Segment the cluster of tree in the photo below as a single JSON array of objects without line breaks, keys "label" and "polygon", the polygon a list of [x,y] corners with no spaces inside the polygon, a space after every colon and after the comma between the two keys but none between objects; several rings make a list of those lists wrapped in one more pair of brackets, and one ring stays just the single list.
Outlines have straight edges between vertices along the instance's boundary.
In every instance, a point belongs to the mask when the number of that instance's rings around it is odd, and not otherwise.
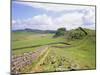
[{"label": "cluster of tree", "polygon": [[76,30],[72,31],[70,31],[65,34],[67,35],[65,35],[67,39],[71,40],[76,39],[80,39],[84,37],[85,35],[83,32]]},{"label": "cluster of tree", "polygon": [[79,28],[71,30],[67,32],[66,33],[65,37],[69,40],[80,39],[87,35],[87,33],[83,28],[79,27]]},{"label": "cluster of tree", "polygon": [[65,32],[66,32],[66,28],[59,28],[56,32],[54,36],[55,37],[64,36]]},{"label": "cluster of tree", "polygon": [[54,36],[55,37],[63,36],[68,39],[70,40],[71,38],[71,40],[76,39],[80,39],[87,35],[87,33],[83,28],[79,27],[80,28],[74,29],[67,31],[66,28],[59,28],[56,32]]}]

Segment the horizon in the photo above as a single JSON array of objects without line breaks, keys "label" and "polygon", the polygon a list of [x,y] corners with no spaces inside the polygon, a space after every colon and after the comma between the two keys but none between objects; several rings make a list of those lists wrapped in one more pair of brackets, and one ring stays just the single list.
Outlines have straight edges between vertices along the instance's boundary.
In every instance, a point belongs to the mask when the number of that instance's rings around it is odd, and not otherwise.
[{"label": "horizon", "polygon": [[[46,31],[58,31],[56,30],[47,30],[37,29],[25,28],[26,29],[20,29],[13,30],[11,31],[16,31],[25,30],[29,30],[27,29],[31,30],[35,30]],[[95,29],[84,28],[82,27],[84,29],[95,30]],[[69,29],[70,30],[66,29],[67,30],[69,31],[74,29]],[[73,28],[75,29],[79,28],[78,26],[77,28]],[[63,28],[65,27],[60,27]],[[59,29],[59,28],[58,27],[58,29]]]}]

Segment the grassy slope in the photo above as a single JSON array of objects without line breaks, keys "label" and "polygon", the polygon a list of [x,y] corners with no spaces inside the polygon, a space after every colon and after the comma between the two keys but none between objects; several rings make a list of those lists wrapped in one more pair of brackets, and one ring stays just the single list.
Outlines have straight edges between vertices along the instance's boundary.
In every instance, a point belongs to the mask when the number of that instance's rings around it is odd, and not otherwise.
[{"label": "grassy slope", "polygon": [[[45,60],[45,64],[41,66],[43,68],[41,68],[42,70],[40,71],[54,71],[59,70],[59,64],[61,64],[62,62],[63,66],[61,66],[67,70],[70,70],[71,68],[84,69],[94,69],[95,67],[95,63],[96,65],[95,60],[95,32],[90,30],[88,30],[86,31],[90,34],[85,37],[84,38],[84,39],[70,41],[68,42],[72,45],[71,46],[63,48],[50,47],[50,51],[48,55],[49,56],[46,56],[44,60]],[[12,44],[12,48],[18,48],[32,45],[41,44],[46,44],[51,42],[55,42],[64,41],[65,43],[65,39],[61,38],[63,37],[52,39],[53,34],[44,34],[45,36],[40,35],[42,34],[38,34],[30,32],[31,33],[27,32],[14,32],[12,36],[13,41]],[[25,52],[29,52],[35,50],[35,48],[29,48],[27,49],[15,50],[11,51],[16,55],[21,54]],[[59,44],[55,44],[55,46],[64,46],[66,45]],[[31,70],[35,69],[34,68],[34,64],[31,65],[32,69]],[[56,62],[53,64],[49,63],[55,60]],[[61,62],[59,61],[62,61],[64,57],[65,61]],[[43,63],[42,61],[41,65]],[[53,60],[51,59],[55,59]],[[27,71],[28,73],[28,70]]]},{"label": "grassy slope", "polygon": [[[70,46],[65,48],[58,48],[52,47],[50,48],[50,52],[46,58],[45,57],[44,65],[40,66],[42,67],[42,71],[40,70],[37,71],[40,72],[57,71],[61,70],[59,71],[64,70],[79,69],[95,69],[96,65],[95,58],[96,55],[95,54],[96,50],[95,52],[95,43],[96,45],[95,40],[95,32],[90,30],[87,30],[88,34],[87,36],[82,39],[78,40],[70,41],[71,47]],[[61,47],[65,45],[60,44],[56,44],[52,46],[61,46]],[[55,62],[52,64],[51,64],[54,60]],[[64,65],[61,65],[62,64]]]},{"label": "grassy slope", "polygon": [[[46,64],[42,65],[42,70],[43,72],[54,71],[64,70],[79,69],[95,69],[95,63],[96,65],[95,60],[95,42],[91,39],[89,37],[85,37],[84,39],[79,41],[79,43],[78,41],[74,47],[74,45],[71,47],[61,48],[57,48],[51,47],[50,50],[51,48],[50,52],[44,62]],[[56,62],[54,64],[50,64],[54,61]],[[58,68],[61,66],[63,68]],[[76,46],[77,45],[79,46]],[[40,71],[41,73],[41,70]]]}]

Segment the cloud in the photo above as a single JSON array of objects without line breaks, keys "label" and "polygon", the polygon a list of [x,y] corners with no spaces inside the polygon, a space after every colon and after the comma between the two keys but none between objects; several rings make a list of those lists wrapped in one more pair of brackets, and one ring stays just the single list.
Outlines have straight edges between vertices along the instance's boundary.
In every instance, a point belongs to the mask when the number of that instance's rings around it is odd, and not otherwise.
[{"label": "cloud", "polygon": [[[80,14],[76,12],[77,13],[73,13],[69,14],[71,13],[65,14],[62,16],[56,19],[55,23],[57,23],[57,25],[61,25],[65,27],[68,27],[68,29],[72,28],[77,27],[82,25],[82,20],[83,14]],[[70,27],[71,28],[69,28],[69,27]]]},{"label": "cloud", "polygon": [[[83,25],[84,23],[84,19],[83,21],[84,14],[74,13],[71,14],[69,13],[65,14],[64,14],[58,17],[54,18],[52,18],[52,17],[45,14],[34,16],[34,17],[23,20],[17,20],[12,22],[12,23],[14,27],[11,28],[16,29],[16,28],[19,29],[23,28],[21,29],[29,28],[34,29],[49,30],[55,30],[61,27],[66,27],[66,29],[69,29],[67,30],[72,29],[82,26],[81,27],[89,28],[90,27],[91,28],[92,26],[92,30],[95,26],[94,24],[92,25]],[[90,22],[91,24],[91,21],[89,21],[89,18],[85,18]]]},{"label": "cloud", "polygon": [[20,28],[24,29],[26,28],[37,29],[43,29],[41,30],[51,29],[49,28],[53,26],[50,25],[53,25],[53,21],[52,21],[51,17],[44,14],[42,15],[34,16],[34,17],[22,20],[15,20],[17,21],[13,20],[12,23],[12,29],[22,29]]},{"label": "cloud", "polygon": [[88,25],[95,24],[95,11],[94,10],[90,10],[89,12],[88,10],[88,13],[84,15],[83,20],[84,20],[84,24]]},{"label": "cloud", "polygon": [[86,28],[95,29],[95,7],[86,6],[82,6],[68,5],[64,5],[52,4],[40,3],[24,2],[16,2],[16,1],[13,3],[18,3],[24,5],[36,8],[39,8],[45,10],[50,13],[51,11],[56,13],[57,15],[60,11],[61,13],[60,12],[59,16],[55,17],[53,17],[47,14],[46,13],[37,15],[30,18],[24,19],[12,20],[12,29],[14,30],[18,29],[22,29],[29,28],[34,29],[49,30],[55,30],[61,27],[66,27],[66,29],[73,29],[78,27],[82,27]]}]

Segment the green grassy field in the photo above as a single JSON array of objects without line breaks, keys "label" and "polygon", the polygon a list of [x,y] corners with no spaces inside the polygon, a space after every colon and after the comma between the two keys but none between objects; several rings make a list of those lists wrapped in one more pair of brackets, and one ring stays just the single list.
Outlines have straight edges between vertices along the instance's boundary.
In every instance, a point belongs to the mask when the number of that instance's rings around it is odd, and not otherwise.
[{"label": "green grassy field", "polygon": [[23,54],[23,53],[32,51],[35,49],[33,47],[29,48],[25,48],[24,47],[26,47],[38,45],[43,45],[55,42],[64,41],[64,39],[62,38],[53,39],[52,36],[55,34],[41,34],[37,33],[37,34],[33,32],[34,33],[30,32],[13,32],[12,35],[12,49],[21,48],[22,48],[23,46],[24,49],[13,50],[12,53],[15,55]]},{"label": "green grassy field", "polygon": [[[92,31],[87,30],[88,34],[88,35],[81,39],[78,39],[70,41],[63,37],[53,38],[54,34],[49,33],[43,34],[31,32],[12,32],[12,54],[15,55],[22,55],[23,53],[27,53],[33,51],[34,51],[38,48],[42,46],[34,47],[30,47],[32,46],[39,45],[45,46],[45,45],[49,47],[45,53],[38,59],[37,60],[33,60],[33,63],[22,70],[20,71],[23,72],[27,72],[25,73],[34,72],[45,72],[56,71],[77,70],[90,69],[94,69],[96,68],[96,64],[95,57],[96,59],[95,55],[96,53],[95,46],[96,42],[95,37],[95,33],[96,32]],[[55,44],[50,44],[51,43],[56,43],[58,42],[65,42],[70,44],[71,45],[66,45],[61,43]],[[23,48],[25,47],[29,47],[31,48]],[[24,49],[19,49],[22,48]],[[48,45],[49,43],[50,45]]]}]

